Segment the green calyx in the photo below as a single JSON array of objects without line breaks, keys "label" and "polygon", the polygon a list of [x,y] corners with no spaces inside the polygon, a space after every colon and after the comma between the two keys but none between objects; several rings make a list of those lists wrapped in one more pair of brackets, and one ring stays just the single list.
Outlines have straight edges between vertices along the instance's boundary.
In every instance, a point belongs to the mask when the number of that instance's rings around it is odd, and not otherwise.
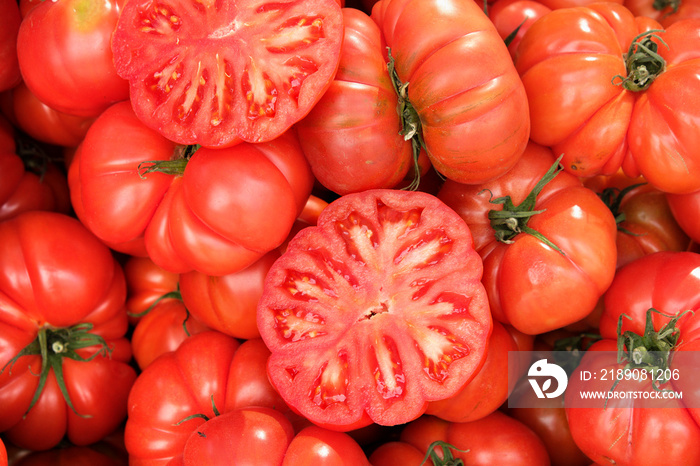
[{"label": "green calyx", "polygon": [[[156,299],[148,308],[143,311],[139,313],[128,313],[129,316],[135,318],[140,318],[146,315],[154,309],[162,300],[169,299],[176,299],[182,302],[183,301],[178,282],[177,290],[166,293]],[[187,337],[191,336],[187,327],[187,323],[190,317],[189,310],[185,309],[186,313],[186,317],[182,324],[184,332]]]},{"label": "green calyx", "polygon": [[145,179],[147,174],[156,172],[176,176],[183,176],[187,164],[192,156],[201,146],[197,145],[190,145],[188,146],[177,146],[176,150],[173,156],[170,160],[156,160],[140,162],[137,168],[138,175],[141,179]]},{"label": "green calyx", "polygon": [[[72,403],[68,394],[63,374],[63,358],[69,358],[77,361],[86,362],[90,361],[99,355],[105,357],[110,355],[111,351],[103,337],[90,333],[93,327],[91,323],[81,323],[71,327],[54,329],[49,327],[44,327],[39,330],[36,338],[24,348],[0,370],[0,374],[8,368],[11,374],[12,368],[19,358],[30,355],[40,355],[42,363],[38,386],[27,410],[25,417],[37,402],[43,390],[50,371],[53,370],[60,390],[66,403],[75,414],[82,417],[90,417],[77,412]],[[99,348],[93,354],[86,358],[78,354],[78,350],[94,346]]]},{"label": "green calyx", "polygon": [[391,53],[391,49],[387,47],[388,53],[388,69],[391,80],[398,99],[397,110],[401,123],[401,129],[398,134],[403,135],[405,141],[410,140],[412,145],[412,153],[414,165],[414,178],[410,184],[404,189],[411,190],[416,190],[420,182],[420,168],[418,163],[420,152],[425,149],[425,143],[423,139],[421,122],[417,112],[408,99],[408,89],[409,83],[402,83],[395,68],[395,61]]},{"label": "green calyx", "polygon": [[654,0],[653,4],[653,8],[658,11],[661,11],[667,8],[670,8],[670,10],[664,17],[677,12],[681,4],[681,0]]},{"label": "green calyx", "polygon": [[500,204],[503,206],[501,210],[489,210],[488,215],[492,228],[494,229],[497,240],[504,243],[510,244],[517,235],[521,233],[529,234],[537,238],[563,255],[566,255],[561,249],[539,232],[528,226],[528,221],[535,215],[544,212],[543,210],[534,210],[537,197],[543,188],[561,171],[560,162],[563,156],[560,156],[539,181],[528,195],[517,207],[513,202],[510,196],[505,196],[489,200],[494,204]]},{"label": "green calyx", "polygon": [[623,228],[620,224],[626,220],[626,215],[621,209],[621,204],[625,196],[631,191],[638,187],[645,185],[646,183],[633,184],[622,189],[610,187],[605,189],[597,195],[611,211],[615,219],[618,231],[635,236],[639,236]]},{"label": "green calyx", "polygon": [[[631,331],[622,332],[623,318],[631,318],[625,314],[620,315],[617,331],[618,337],[617,345],[618,363],[626,363],[625,369],[643,369],[649,371],[655,371],[659,374],[666,374],[669,367],[669,359],[680,338],[680,331],[676,323],[686,314],[693,311],[689,310],[675,315],[665,314],[651,307],[646,313],[645,329],[643,335],[639,335]],[[657,331],[653,327],[652,311],[670,319],[662,328]],[[658,390],[668,379],[661,377],[653,379],[652,387]]]},{"label": "green calyx", "polygon": [[[461,450],[446,442],[438,440],[430,444],[423,460],[419,466],[427,465],[430,459],[433,466],[464,466],[464,461],[458,458],[454,458],[453,454],[453,450],[463,452],[468,452],[468,450]],[[439,446],[442,452],[442,456],[439,455],[436,450]]]},{"label": "green calyx", "polygon": [[665,60],[657,53],[658,45],[653,39],[656,39],[665,46],[668,47],[657,33],[665,31],[661,30],[650,30],[640,34],[634,38],[625,57],[625,61],[627,73],[627,78],[617,74],[612,80],[613,85],[622,85],[625,89],[636,92],[647,89],[659,75],[665,71]]}]

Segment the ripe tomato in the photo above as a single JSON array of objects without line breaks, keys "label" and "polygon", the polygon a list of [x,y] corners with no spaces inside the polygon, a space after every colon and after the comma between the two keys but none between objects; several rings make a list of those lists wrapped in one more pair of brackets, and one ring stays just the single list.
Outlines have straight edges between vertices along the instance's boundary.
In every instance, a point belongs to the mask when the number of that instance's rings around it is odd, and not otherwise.
[{"label": "ripe tomato", "polygon": [[629,178],[620,171],[610,176],[597,176],[584,181],[585,185],[596,192],[610,208],[617,221],[618,227],[617,240],[617,268],[622,266],[644,255],[664,250],[683,251],[688,249],[690,240],[674,218],[666,194],[648,184],[643,177]]},{"label": "ripe tomato", "polygon": [[660,22],[663,27],[667,27],[680,20],[693,17],[700,17],[700,3],[696,0],[625,0],[623,4],[627,8],[636,16],[644,16],[649,17]]},{"label": "ripe tomato", "polygon": [[0,437],[0,466],[7,466],[8,464],[8,457],[6,448],[4,443]]},{"label": "ripe tomato", "polygon": [[311,464],[319,466],[370,466],[364,451],[350,435],[341,432],[333,431],[316,426],[310,426],[303,429],[296,434],[287,448],[283,461],[281,466],[305,466]]},{"label": "ripe tomato", "polygon": [[316,178],[323,186],[341,195],[373,188],[392,188],[402,181],[413,163],[412,144],[400,134],[401,122],[397,111],[398,99],[387,68],[380,29],[368,15],[354,8],[345,8],[343,12],[345,31],[338,71],[328,90],[307,116],[296,125],[302,147]]},{"label": "ripe tomato", "polygon": [[49,144],[68,147],[75,147],[81,142],[94,118],[71,115],[55,110],[39,100],[28,88],[23,81],[8,92],[11,96],[12,114],[16,126],[36,140]]},{"label": "ripe tomato", "polygon": [[526,146],[530,129],[526,94],[506,46],[490,20],[473,0],[382,0],[374,5],[371,17],[378,24],[391,55],[390,62],[401,100],[402,127],[406,136],[418,138],[418,145],[423,146],[436,169],[446,177],[464,183],[482,183],[502,175],[516,163]]},{"label": "ripe tomato", "polygon": [[256,315],[257,304],[263,293],[263,286],[266,274],[280,254],[275,248],[263,256],[251,265],[240,271],[220,276],[210,276],[197,271],[193,271],[180,275],[179,281],[182,298],[184,304],[194,318],[214,329],[237,338],[244,339],[255,338],[260,336],[257,326]]},{"label": "ripe tomato", "polygon": [[686,194],[666,194],[667,201],[672,214],[678,224],[687,235],[696,243],[700,243],[700,191]]},{"label": "ripe tomato", "polygon": [[[501,464],[531,466],[546,466],[550,464],[548,455],[543,443],[535,433],[523,424],[499,411],[496,411],[485,417],[471,422],[450,422],[426,415],[406,425],[400,435],[400,441],[413,446],[425,455],[434,441],[441,441],[449,444],[452,457],[469,465],[488,465]],[[400,466],[408,463],[395,461],[372,463],[384,466]],[[434,449],[438,458],[443,459],[445,446]]]},{"label": "ripe tomato", "polygon": [[[484,282],[494,318],[511,325],[522,332],[533,335],[555,329],[577,321],[589,314],[612,280],[616,264],[616,224],[611,212],[592,190],[585,188],[579,179],[566,172],[555,171],[557,164],[550,149],[531,143],[516,166],[505,175],[490,183],[470,186],[447,180],[438,196],[464,219],[474,234],[475,247],[484,261]],[[546,172],[553,178],[542,186]]]},{"label": "ripe tomato", "polygon": [[3,408],[0,429],[12,443],[20,447],[40,450],[54,447],[65,437],[75,445],[85,445],[98,441],[116,429],[125,418],[127,396],[136,376],[130,365],[131,347],[125,336],[128,324],[124,306],[126,290],[122,269],[108,249],[75,219],[59,213],[33,211],[0,223],[0,380],[0,404]]},{"label": "ripe tomato", "polygon": [[121,10],[122,0],[62,0],[58,2],[42,2],[27,12],[20,26],[17,41],[17,53],[23,80],[36,97],[50,107],[68,114],[94,118],[113,103],[129,98],[128,83],[117,75],[110,46],[111,37]]},{"label": "ripe tomato", "polygon": [[512,388],[512,381],[509,381],[508,353],[519,350],[517,343],[503,324],[494,321],[484,364],[471,381],[454,395],[446,399],[430,402],[427,409],[426,413],[451,422],[467,422],[482,418],[499,408],[507,399]]},{"label": "ripe tomato", "polygon": [[343,33],[341,10],[337,0],[316,0],[268,2],[235,2],[231,0],[191,4],[170,0],[155,2],[135,0],[126,3],[117,25],[112,44],[117,72],[130,82],[131,100],[137,116],[147,125],[179,144],[200,144],[207,147],[228,146],[240,141],[263,142],[277,138],[306,114],[326,90],[337,69]]},{"label": "ripe tomato", "polygon": [[[313,184],[313,176],[300,148],[296,135],[291,131],[269,142],[256,144],[242,143],[227,149],[199,149],[190,157],[183,146],[179,146],[142,124],[126,101],[107,109],[92,125],[80,147],[79,177],[83,222],[101,239],[111,244],[123,244],[132,241],[142,241],[150,258],[163,269],[179,273],[195,270],[211,275],[223,275],[241,270],[281,244],[285,239],[309,195]],[[149,173],[141,166],[142,162],[176,165],[175,169]]]},{"label": "ripe tomato", "polygon": [[17,147],[11,138],[12,132],[2,127],[0,133],[9,139],[7,143],[0,143],[0,221],[14,217],[23,212],[35,210],[51,211],[68,214],[71,207],[69,189],[65,173],[55,164],[50,160],[50,156],[43,149],[28,138],[20,139]]},{"label": "ripe tomato", "polygon": [[491,319],[481,278],[481,261],[473,249],[471,233],[462,220],[434,196],[424,193],[386,189],[345,195],[329,204],[320,214],[317,226],[305,228],[290,242],[287,250],[273,265],[267,275],[264,292],[258,307],[258,328],[263,339],[272,352],[268,366],[269,379],[290,406],[314,423],[335,430],[350,430],[373,422],[383,425],[395,425],[413,420],[425,411],[428,402],[450,397],[473,377],[483,363],[488,338],[491,331]]},{"label": "ripe tomato", "polygon": [[489,17],[494,24],[499,34],[504,40],[513,35],[509,40],[508,47],[511,57],[515,57],[516,51],[519,44],[530,25],[542,16],[551,11],[550,7],[544,5],[541,1],[533,0],[498,0],[489,6]]},{"label": "ripe tomato", "polygon": [[269,352],[260,340],[252,339],[241,344],[238,340],[219,332],[209,331],[194,335],[184,341],[177,350],[164,354],[151,363],[138,377],[129,396],[129,412],[125,429],[125,443],[132,464],[147,465],[163,464],[182,454],[190,434],[201,429],[206,420],[196,415],[203,415],[212,420],[218,411],[223,414],[236,409],[254,406],[273,408],[286,415],[289,409],[268,381],[265,366]]},{"label": "ripe tomato", "polygon": [[602,2],[582,7],[553,10],[530,27],[520,43],[515,62],[527,92],[532,125],[531,140],[551,148],[557,154],[563,154],[563,165],[570,173],[585,177],[601,174],[614,174],[621,166],[629,177],[643,175],[651,185],[664,192],[685,193],[700,190],[700,134],[696,130],[700,116],[700,62],[692,57],[700,44],[700,19],[674,24],[664,32],[658,23],[648,18],[636,18],[626,7],[610,2]]},{"label": "ripe tomato", "polygon": [[[600,323],[600,333],[603,339],[595,343],[585,352],[582,362],[569,379],[566,395],[566,413],[573,438],[582,451],[599,464],[700,464],[700,450],[694,447],[700,443],[700,411],[697,406],[697,358],[693,358],[700,348],[698,304],[700,300],[700,253],[663,251],[644,256],[620,268],[605,296],[605,306]],[[621,380],[615,384],[614,391],[633,390],[638,393],[651,393],[669,389],[682,393],[682,399],[673,398],[655,399],[650,396],[609,397],[605,406],[601,399],[598,407],[577,407],[582,392],[598,391],[609,392],[615,382],[608,377],[582,381],[581,372],[585,370],[602,374],[604,370],[609,374],[625,367],[647,375]],[[663,356],[650,364],[646,357],[632,358],[632,351]],[[668,370],[669,374],[676,369],[680,371],[679,377],[658,378]],[[656,374],[653,384],[648,368]]]},{"label": "ripe tomato", "polygon": [[17,37],[21,21],[21,17],[18,3],[14,0],[0,0],[0,63],[2,63],[2,67],[0,67],[0,93],[12,88],[21,82],[21,77],[17,54]]}]

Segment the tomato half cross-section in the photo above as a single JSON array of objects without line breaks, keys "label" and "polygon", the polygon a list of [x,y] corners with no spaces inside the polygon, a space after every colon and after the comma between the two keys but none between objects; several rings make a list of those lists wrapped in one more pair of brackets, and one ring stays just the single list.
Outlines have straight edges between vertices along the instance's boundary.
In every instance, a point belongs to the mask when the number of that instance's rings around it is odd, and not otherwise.
[{"label": "tomato half cross-section", "polygon": [[288,404],[315,424],[335,430],[349,430],[373,422],[383,425],[396,425],[415,419],[425,411],[428,401],[443,399],[452,395],[470,380],[483,363],[492,322],[485,290],[481,282],[482,263],[473,246],[470,230],[457,214],[435,197],[426,193],[378,189],[344,196],[329,204],[320,215],[317,226],[304,229],[291,241],[286,252],[274,263],[267,275],[264,292],[258,307],[258,326],[263,339],[272,352],[267,366],[270,380]]},{"label": "tomato half cross-section", "polygon": [[115,30],[112,46],[117,73],[130,82],[131,101],[138,116],[149,126],[178,143],[218,147],[232,145],[239,141],[258,142],[270,140],[280,135],[308,112],[328,87],[337,69],[343,32],[341,8],[335,0],[268,1],[264,0],[225,1],[133,0],[125,5]]}]

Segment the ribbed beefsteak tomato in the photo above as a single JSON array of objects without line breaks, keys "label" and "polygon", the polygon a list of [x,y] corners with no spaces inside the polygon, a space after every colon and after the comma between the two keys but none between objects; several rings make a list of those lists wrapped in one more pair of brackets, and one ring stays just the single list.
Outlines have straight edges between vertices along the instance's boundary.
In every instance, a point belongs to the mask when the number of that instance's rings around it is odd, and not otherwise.
[{"label": "ribbed beefsteak tomato", "polygon": [[267,367],[270,380],[288,404],[314,423],[335,430],[350,430],[373,422],[384,425],[402,424],[416,418],[424,412],[429,401],[447,398],[464,386],[482,366],[492,323],[484,288],[481,282],[482,263],[473,248],[470,230],[453,211],[435,197],[426,193],[379,189],[346,195],[330,203],[320,214],[317,225],[302,229],[289,244],[287,250],[270,268],[258,309],[258,329],[272,353]]}]

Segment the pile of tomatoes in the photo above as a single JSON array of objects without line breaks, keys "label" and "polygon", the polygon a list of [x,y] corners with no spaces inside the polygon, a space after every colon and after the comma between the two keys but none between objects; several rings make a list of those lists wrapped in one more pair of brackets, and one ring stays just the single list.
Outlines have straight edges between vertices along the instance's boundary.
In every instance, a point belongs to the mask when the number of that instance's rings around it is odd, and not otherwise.
[{"label": "pile of tomatoes", "polygon": [[[700,465],[700,415],[695,378],[624,381],[641,393],[671,387],[689,395],[658,408],[616,399],[601,408],[574,408],[562,397],[516,406],[508,405],[517,379],[528,372],[532,350],[574,351],[588,370],[613,352],[604,369],[675,370],[700,344],[700,219],[700,3],[695,0],[670,1],[502,0],[346,0],[0,0],[0,464],[265,465],[510,465],[671,464]],[[662,362],[641,358],[641,352],[663,352]]]}]

